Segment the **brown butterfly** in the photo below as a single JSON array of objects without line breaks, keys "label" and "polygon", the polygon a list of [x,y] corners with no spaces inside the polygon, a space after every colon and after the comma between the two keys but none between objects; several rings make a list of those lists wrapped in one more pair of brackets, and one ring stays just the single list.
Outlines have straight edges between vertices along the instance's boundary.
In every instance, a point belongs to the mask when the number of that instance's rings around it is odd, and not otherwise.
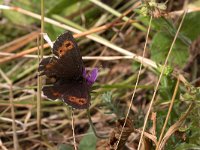
[{"label": "brown butterfly", "polygon": [[90,103],[90,92],[92,84],[95,82],[98,73],[98,69],[96,68],[93,69],[90,74],[86,75],[86,70],[84,66],[82,58],[80,54],[80,51],[75,40],[70,32],[66,32],[58,37],[55,42],[52,50],[53,56],[46,58],[42,59],[39,65],[38,71],[41,73],[38,75],[44,75],[48,78],[54,78],[56,81],[49,86],[44,86],[42,89],[44,95],[48,98],[53,100],[60,99],[74,108],[80,109],[84,109],[89,107]]}]

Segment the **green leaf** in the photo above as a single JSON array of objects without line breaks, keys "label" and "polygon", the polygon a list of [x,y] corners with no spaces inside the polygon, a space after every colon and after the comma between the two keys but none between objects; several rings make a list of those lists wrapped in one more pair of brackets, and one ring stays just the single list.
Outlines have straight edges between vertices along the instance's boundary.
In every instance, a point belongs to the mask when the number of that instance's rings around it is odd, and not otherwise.
[{"label": "green leaf", "polygon": [[195,13],[191,13],[187,14],[185,18],[181,29],[180,32],[191,40],[193,41],[194,40],[200,35],[200,12],[193,12]]},{"label": "green leaf", "polygon": [[79,149],[80,150],[95,150],[96,148],[97,137],[96,137],[92,131],[91,127],[88,131],[88,134],[84,136],[80,142]]},{"label": "green leaf", "polygon": [[175,85],[175,81],[169,76],[163,75],[163,76],[161,80],[161,84],[159,89],[159,93],[163,100],[170,100],[172,97]]},{"label": "green leaf", "polygon": [[[158,32],[154,37],[150,48],[151,50],[151,59],[152,59],[158,63],[162,63],[163,64],[167,56],[168,52],[170,48],[171,42],[172,44],[173,37],[168,33],[161,31],[162,32]],[[183,42],[178,39],[177,40],[174,47],[173,48],[170,56],[168,62],[169,60],[169,65],[174,66],[174,64],[176,65],[183,66],[187,60],[188,56],[188,46],[186,46]]]},{"label": "green leaf", "polygon": [[16,24],[20,24],[25,26],[29,25],[35,21],[33,19],[29,17],[14,11],[8,10],[4,10],[3,13],[4,11],[4,16],[8,19],[13,23]]},{"label": "green leaf", "polygon": [[[196,39],[200,34],[200,27],[199,29],[200,23],[200,14],[199,12],[195,13],[190,13],[186,15],[185,19],[178,37],[173,48],[170,56],[168,61],[170,65],[175,66],[183,67],[187,60],[189,54],[188,53],[189,44],[190,44],[192,40]],[[154,26],[161,30],[157,32],[153,38],[152,43],[150,48],[151,50],[151,59],[152,59],[158,63],[162,63],[163,64],[166,58],[168,52],[172,43],[173,39],[175,35],[175,30],[172,25],[170,25],[171,22],[164,19],[159,19],[161,20],[156,19],[158,20],[154,20]],[[158,27],[159,25],[157,21],[161,21],[160,25],[164,27]]]},{"label": "green leaf", "polygon": [[74,0],[60,0],[58,1],[53,1],[55,2],[54,6],[50,8],[47,12],[47,15],[54,14],[58,14],[62,12],[67,8],[67,9],[78,1]]},{"label": "green leaf", "polygon": [[[174,36],[172,36],[170,32],[173,32],[171,31],[167,32],[163,31],[160,31],[154,36],[151,47],[150,48],[152,53],[151,58],[158,63],[162,63],[163,64],[166,58],[171,45],[173,40]],[[188,56],[188,47],[189,45],[185,42],[186,38],[180,38],[183,36],[179,35],[179,38],[177,38],[174,46],[172,49],[168,62],[169,62],[169,65],[174,66],[174,65],[183,66],[187,60]]]}]

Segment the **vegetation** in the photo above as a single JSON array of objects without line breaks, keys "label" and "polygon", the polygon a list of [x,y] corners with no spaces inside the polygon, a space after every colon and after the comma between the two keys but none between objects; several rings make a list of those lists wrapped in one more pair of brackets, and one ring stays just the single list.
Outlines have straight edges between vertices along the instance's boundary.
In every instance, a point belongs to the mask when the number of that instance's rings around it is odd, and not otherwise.
[{"label": "vegetation", "polygon": [[[191,1],[173,0],[164,1],[146,0],[139,1],[135,0],[124,1],[120,0],[111,1],[107,0],[61,0],[57,1],[53,0],[46,1],[42,0],[28,0],[6,1],[0,0],[0,76],[0,149],[6,150],[11,149],[49,149],[68,150],[77,149],[81,150],[144,149],[188,150],[195,149],[200,149],[200,102],[200,19],[200,2],[196,0]],[[41,59],[52,54],[50,46],[43,38],[45,32],[52,41],[67,30],[72,32],[79,46],[87,71],[95,67],[99,68],[98,78],[92,88],[91,97],[91,105],[89,109],[74,109],[60,101],[51,101],[42,94],[41,88],[45,85],[44,78],[38,76],[38,66]]]}]

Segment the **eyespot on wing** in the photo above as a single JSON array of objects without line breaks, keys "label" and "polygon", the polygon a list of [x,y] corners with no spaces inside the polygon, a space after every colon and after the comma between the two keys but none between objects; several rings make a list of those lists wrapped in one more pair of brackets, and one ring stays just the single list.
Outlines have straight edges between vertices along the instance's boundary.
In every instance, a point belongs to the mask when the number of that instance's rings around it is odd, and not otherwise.
[{"label": "eyespot on wing", "polygon": [[58,49],[57,54],[58,52],[59,57],[63,57],[68,51],[73,50],[74,46],[73,42],[68,40],[65,40],[62,44]]}]

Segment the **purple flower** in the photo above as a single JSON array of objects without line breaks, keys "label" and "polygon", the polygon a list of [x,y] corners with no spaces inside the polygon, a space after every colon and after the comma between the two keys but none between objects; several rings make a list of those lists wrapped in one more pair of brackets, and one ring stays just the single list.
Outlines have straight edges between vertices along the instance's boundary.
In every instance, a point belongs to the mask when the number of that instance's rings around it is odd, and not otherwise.
[{"label": "purple flower", "polygon": [[86,80],[88,85],[91,86],[93,85],[97,78],[98,74],[98,70],[99,69],[96,68],[92,69],[92,71],[88,74],[86,73],[86,69],[85,68],[83,72],[83,76]]}]

